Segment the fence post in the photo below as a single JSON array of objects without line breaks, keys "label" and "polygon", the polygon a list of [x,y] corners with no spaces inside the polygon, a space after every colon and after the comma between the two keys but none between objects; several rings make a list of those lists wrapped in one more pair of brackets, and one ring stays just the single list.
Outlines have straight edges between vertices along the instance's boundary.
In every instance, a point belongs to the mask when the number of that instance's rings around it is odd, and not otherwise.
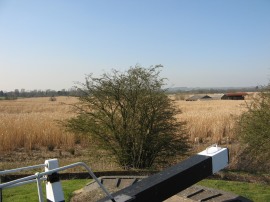
[{"label": "fence post", "polygon": [[[60,175],[56,172],[49,175],[47,177],[46,187],[46,191],[47,201],[50,202],[65,202],[64,196],[60,180],[59,176]],[[57,159],[52,159],[44,161],[46,165],[45,169],[45,172],[50,170],[55,169],[59,167]]]}]

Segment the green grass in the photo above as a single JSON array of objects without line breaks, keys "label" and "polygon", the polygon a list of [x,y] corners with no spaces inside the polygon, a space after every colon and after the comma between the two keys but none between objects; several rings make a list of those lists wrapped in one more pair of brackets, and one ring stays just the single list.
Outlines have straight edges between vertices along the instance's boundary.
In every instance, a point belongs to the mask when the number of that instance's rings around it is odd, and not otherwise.
[{"label": "green grass", "polygon": [[[2,191],[3,195],[3,201],[6,202],[30,202],[28,201],[34,202],[38,202],[38,196],[37,187],[35,183],[31,183],[33,184],[28,184],[26,185],[13,188],[5,189]],[[63,189],[65,200],[65,201],[69,201],[74,191],[82,188],[89,182],[92,180],[88,179],[79,179],[81,180],[75,179],[77,180],[65,180],[61,181]],[[45,192],[45,183],[42,183],[43,192],[43,196],[46,197]],[[44,198],[44,201],[46,201],[46,198]]]},{"label": "green grass", "polygon": [[213,188],[217,189],[234,193],[240,195],[256,202],[266,202],[270,201],[270,185],[266,185],[254,183],[236,182],[232,181],[214,180],[204,180],[200,182],[197,184],[204,186]]},{"label": "green grass", "polygon": [[[270,201],[270,185],[265,185],[253,183],[238,182],[218,180],[204,180],[197,184],[234,193],[243,196],[256,202],[265,202]],[[36,184],[30,184],[14,188],[8,189],[3,190],[3,201],[8,202],[30,202],[28,201],[38,202],[38,197]],[[87,179],[78,179],[74,180],[65,180],[61,181],[64,193],[65,201],[69,201],[72,195],[72,192],[81,188],[85,186],[91,180]],[[43,194],[45,197],[45,184],[43,183]],[[46,199],[43,200],[46,201]]]}]

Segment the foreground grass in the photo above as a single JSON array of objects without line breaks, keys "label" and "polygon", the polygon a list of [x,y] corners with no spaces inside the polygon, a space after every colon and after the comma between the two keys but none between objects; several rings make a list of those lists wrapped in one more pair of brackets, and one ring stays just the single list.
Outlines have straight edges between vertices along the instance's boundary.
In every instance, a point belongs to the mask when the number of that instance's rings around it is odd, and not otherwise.
[{"label": "foreground grass", "polygon": [[[270,201],[270,185],[265,185],[253,183],[238,182],[218,180],[204,180],[197,184],[201,185],[226,191],[232,192],[239,195],[243,196],[256,202],[265,202]],[[37,191],[36,184],[31,184],[27,185],[14,188],[8,189],[3,190],[3,201],[8,202],[19,202],[38,201],[38,196]],[[91,180],[87,179],[77,179],[75,180],[63,180],[62,183],[65,199],[67,201],[69,201],[74,191],[80,189],[86,185]],[[43,182],[43,187],[44,195],[45,197],[45,185]]]},{"label": "foreground grass", "polygon": [[[38,195],[37,188],[36,184],[26,184],[28,185],[20,186],[15,188],[5,189],[3,191],[3,201],[8,202],[30,202],[28,201],[34,202],[38,202]],[[80,189],[86,185],[86,184],[92,180],[88,179],[79,179],[81,180],[75,179],[77,180],[65,180],[61,181],[64,193],[65,201],[69,201],[74,191]],[[45,192],[45,183],[42,183],[43,191],[43,196],[46,197]],[[45,197],[44,201],[48,200]]]},{"label": "foreground grass", "polygon": [[270,201],[270,185],[266,185],[253,183],[237,182],[233,181],[213,180],[204,180],[200,182],[197,184],[204,186],[222,190],[234,193],[240,195],[249,199],[256,202],[266,202]]}]

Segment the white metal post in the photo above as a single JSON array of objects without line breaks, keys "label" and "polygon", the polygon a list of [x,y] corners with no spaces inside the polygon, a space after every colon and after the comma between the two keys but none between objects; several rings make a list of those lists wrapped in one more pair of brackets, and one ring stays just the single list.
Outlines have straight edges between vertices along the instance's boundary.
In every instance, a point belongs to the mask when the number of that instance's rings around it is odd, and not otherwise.
[{"label": "white metal post", "polygon": [[36,178],[37,184],[38,194],[39,198],[39,202],[44,202],[43,194],[42,189],[42,187],[40,181],[40,176],[38,171],[37,173],[34,174],[38,177]]},{"label": "white metal post", "polygon": [[[59,177],[59,174],[56,172],[49,175],[46,183],[46,191],[47,201],[50,202],[63,202],[65,201],[63,192],[61,184]],[[57,159],[52,159],[44,161],[46,165],[45,169],[45,172],[50,170],[55,169],[59,167]]]},{"label": "white metal post", "polygon": [[205,150],[199,153],[198,154],[198,155],[202,155],[211,157],[212,159],[212,172],[213,174],[224,168],[228,166],[229,162],[229,153],[227,148],[222,148],[217,146],[219,145],[215,144],[209,147]]}]

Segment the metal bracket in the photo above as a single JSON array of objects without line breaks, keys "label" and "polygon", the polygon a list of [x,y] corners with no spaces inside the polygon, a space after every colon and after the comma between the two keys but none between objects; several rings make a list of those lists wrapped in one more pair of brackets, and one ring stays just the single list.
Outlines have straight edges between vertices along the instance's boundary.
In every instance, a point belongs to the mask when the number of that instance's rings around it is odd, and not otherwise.
[{"label": "metal bracket", "polygon": [[51,175],[47,175],[47,181],[51,183],[58,182],[60,181],[60,175],[56,172],[52,173]]}]

